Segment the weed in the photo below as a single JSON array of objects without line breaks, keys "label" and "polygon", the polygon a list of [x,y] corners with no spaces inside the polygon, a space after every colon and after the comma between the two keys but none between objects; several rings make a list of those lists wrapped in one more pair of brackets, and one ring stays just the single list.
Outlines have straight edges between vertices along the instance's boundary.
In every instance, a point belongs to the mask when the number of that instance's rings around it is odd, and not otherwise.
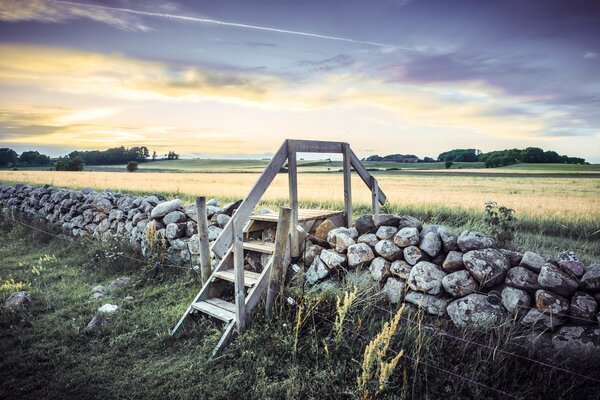
[{"label": "weed", "polygon": [[353,303],[356,298],[357,294],[357,288],[355,287],[350,291],[346,291],[343,298],[337,295],[336,304],[336,310],[337,312],[334,326],[335,338],[336,347],[338,347],[343,337],[343,331],[345,318]]},{"label": "weed", "polygon": [[492,235],[501,246],[506,246],[510,244],[513,239],[516,228],[517,218],[514,216],[515,212],[513,209],[503,206],[499,206],[495,201],[488,201],[485,205],[485,214],[484,221],[487,225],[488,229]]}]

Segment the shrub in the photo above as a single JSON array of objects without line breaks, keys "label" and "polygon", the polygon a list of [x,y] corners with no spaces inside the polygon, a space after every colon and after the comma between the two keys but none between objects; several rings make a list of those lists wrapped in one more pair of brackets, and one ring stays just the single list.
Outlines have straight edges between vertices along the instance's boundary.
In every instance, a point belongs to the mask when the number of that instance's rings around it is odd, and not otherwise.
[{"label": "shrub", "polygon": [[129,161],[126,167],[129,172],[134,172],[138,170],[138,163],[135,161]]},{"label": "shrub", "polygon": [[514,216],[515,210],[503,206],[499,206],[495,201],[488,201],[485,206],[485,216],[484,220],[490,232],[500,245],[507,245],[512,241],[516,227],[517,218]]},{"label": "shrub", "polygon": [[445,164],[445,168],[448,169],[453,165],[453,162],[451,161],[446,161]]}]

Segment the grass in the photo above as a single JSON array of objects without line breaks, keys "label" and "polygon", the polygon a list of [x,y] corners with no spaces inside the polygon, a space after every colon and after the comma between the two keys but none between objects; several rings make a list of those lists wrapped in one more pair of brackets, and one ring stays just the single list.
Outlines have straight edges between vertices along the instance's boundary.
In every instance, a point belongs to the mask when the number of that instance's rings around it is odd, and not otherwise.
[{"label": "grass", "polygon": [[[3,213],[0,223],[0,281],[11,279],[26,283],[33,298],[33,306],[25,313],[0,312],[0,398],[23,399],[132,399],[198,399],[358,398],[365,391],[356,382],[363,373],[365,349],[371,340],[381,334],[385,322],[390,320],[396,311],[363,286],[343,318],[344,333],[335,341],[336,297],[351,287],[348,281],[334,282],[326,288],[307,290],[293,284],[286,294],[298,300],[299,307],[277,307],[273,321],[266,321],[260,313],[249,328],[219,357],[210,360],[209,356],[220,335],[220,324],[202,317],[177,338],[169,337],[168,332],[199,289],[199,283],[186,270],[170,269],[150,274],[146,265],[127,258],[136,254],[127,249],[91,242],[64,241],[23,226]],[[447,328],[442,321],[425,318],[423,324],[436,325],[435,331],[421,325],[422,315],[407,313],[393,332],[385,331],[389,359],[381,359],[380,372],[384,366],[386,383],[368,381],[369,388],[382,389],[377,398],[450,399],[477,398],[505,398],[505,393],[522,398],[592,398],[597,392],[596,385],[559,370],[546,367],[506,353],[516,350],[510,339],[514,332],[500,329],[489,333],[452,331],[457,337],[491,346],[494,350],[435,334],[437,329]],[[85,327],[100,305],[108,302],[122,306],[101,334],[86,334]],[[132,277],[134,284],[111,291],[105,301],[88,301],[92,286],[100,284],[107,286],[113,279],[124,275]],[[577,371],[600,378],[598,366],[580,363]],[[404,355],[396,359],[399,363],[390,371],[390,364],[402,350]],[[4,290],[0,295],[3,300],[10,294]],[[124,301],[125,296],[133,296],[133,301]]]}]

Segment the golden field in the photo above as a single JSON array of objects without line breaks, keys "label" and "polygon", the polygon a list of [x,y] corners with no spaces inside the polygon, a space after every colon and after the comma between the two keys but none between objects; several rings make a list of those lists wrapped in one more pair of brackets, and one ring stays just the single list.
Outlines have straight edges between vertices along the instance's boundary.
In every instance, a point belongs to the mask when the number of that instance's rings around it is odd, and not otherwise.
[{"label": "golden field", "polygon": [[[485,202],[491,200],[515,209],[520,216],[552,218],[568,221],[572,220],[600,223],[600,178],[566,178],[458,176],[419,176],[382,174],[377,177],[391,204],[400,207],[439,207],[463,210],[482,210]],[[200,195],[225,198],[244,197],[259,177],[258,173],[139,173],[105,172],[7,171],[0,171],[0,182],[25,182],[35,184],[49,184],[61,187],[108,189],[119,191],[152,192],[163,193],[169,197],[177,196],[188,197]],[[300,200],[321,203],[324,207],[338,205],[343,198],[342,174],[325,174],[312,173],[298,175]],[[287,174],[279,174],[265,195],[264,200],[286,199],[288,195]],[[370,193],[358,176],[353,176],[353,197],[355,204],[370,204]]]}]

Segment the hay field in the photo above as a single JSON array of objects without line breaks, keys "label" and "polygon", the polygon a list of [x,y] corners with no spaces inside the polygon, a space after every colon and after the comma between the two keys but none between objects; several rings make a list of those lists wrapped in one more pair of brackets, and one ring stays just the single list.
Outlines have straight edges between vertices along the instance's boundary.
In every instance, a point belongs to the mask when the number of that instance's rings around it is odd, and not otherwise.
[{"label": "hay field", "polygon": [[[391,204],[404,207],[439,207],[466,210],[481,210],[485,201],[492,200],[515,209],[521,215],[543,218],[555,218],[566,221],[587,221],[598,224],[600,220],[600,178],[556,178],[453,176],[413,176],[381,174],[377,177]],[[106,189],[121,191],[150,192],[162,193],[171,197],[176,196],[191,197],[199,195],[224,198],[245,197],[260,174],[204,173],[134,173],[100,172],[10,171],[0,171],[0,181],[11,182],[25,182],[63,187]],[[298,174],[300,200],[320,204],[325,208],[339,204],[343,198],[341,174],[312,174]],[[264,200],[286,199],[288,195],[287,174],[279,174],[265,195]],[[353,199],[356,204],[370,204],[370,193],[357,175],[353,177]]]}]

